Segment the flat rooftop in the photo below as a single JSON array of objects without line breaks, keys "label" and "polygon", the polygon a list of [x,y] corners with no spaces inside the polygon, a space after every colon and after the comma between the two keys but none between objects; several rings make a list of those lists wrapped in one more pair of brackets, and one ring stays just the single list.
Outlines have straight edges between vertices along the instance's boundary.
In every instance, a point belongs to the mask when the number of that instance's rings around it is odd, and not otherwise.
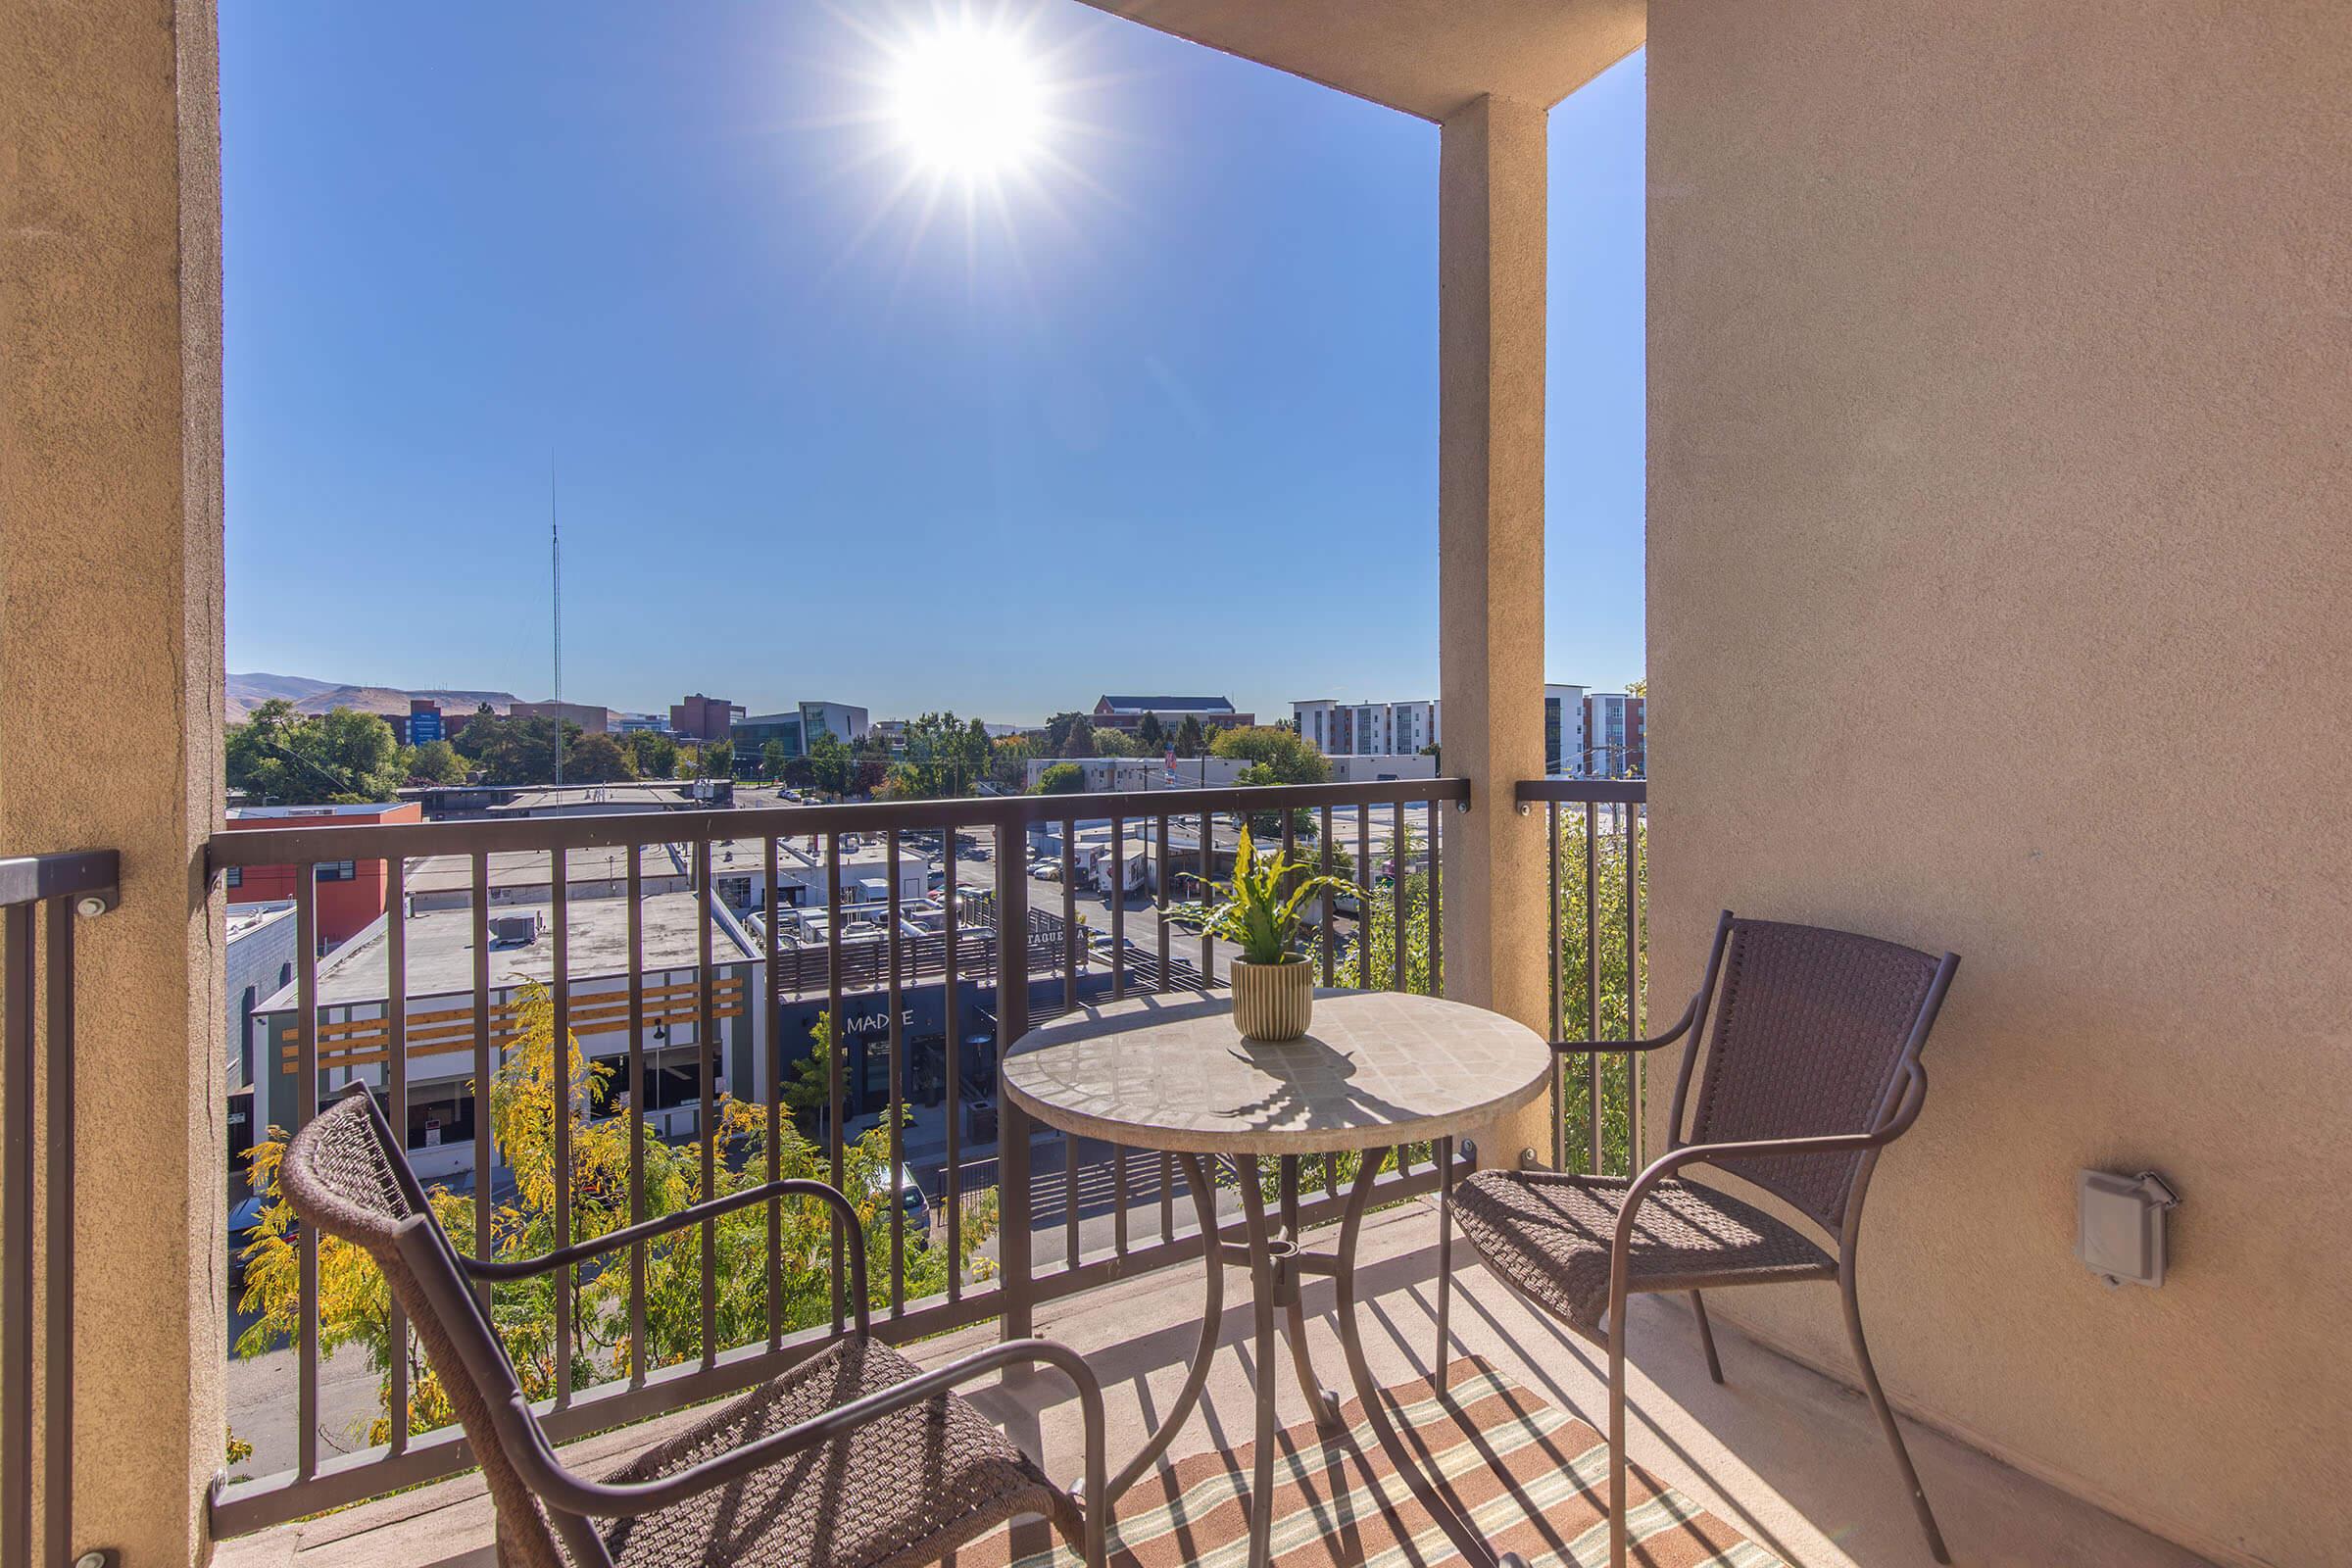
[{"label": "flat rooftop", "polygon": [[[471,992],[474,968],[473,912],[469,907],[419,912],[405,920],[407,994],[414,997]],[[575,982],[629,973],[627,900],[580,900],[568,905],[569,975]],[[342,947],[318,966],[318,997],[322,1005],[383,1003],[388,993],[388,915]],[[642,966],[648,971],[692,967],[699,957],[698,895],[681,891],[643,899]],[[530,944],[491,945],[488,975],[494,988],[553,979],[555,940],[550,928]],[[757,956],[720,918],[710,922],[713,962],[733,964]],[[299,981],[267,998],[258,1010],[276,1011],[299,1004]],[[547,915],[545,907],[499,912]]]},{"label": "flat rooftop", "polygon": [[[552,885],[551,853],[544,851],[491,852],[486,864],[488,883],[494,889]],[[411,861],[407,882],[410,893],[465,891],[471,888],[472,870],[470,855],[439,855]],[[566,855],[566,879],[571,884],[625,879],[629,851],[624,847],[572,848]],[[679,874],[679,861],[673,860],[667,844],[639,846],[641,875],[664,877]]]}]

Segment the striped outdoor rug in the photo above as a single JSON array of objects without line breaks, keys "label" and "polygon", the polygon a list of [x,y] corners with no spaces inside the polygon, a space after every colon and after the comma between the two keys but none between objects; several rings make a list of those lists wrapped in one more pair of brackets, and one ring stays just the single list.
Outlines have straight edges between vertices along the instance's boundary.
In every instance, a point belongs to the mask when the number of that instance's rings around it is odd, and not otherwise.
[{"label": "striped outdoor rug", "polygon": [[[1475,1357],[1455,1361],[1446,1397],[1421,1379],[1388,1390],[1400,1432],[1496,1549],[1516,1552],[1538,1568],[1607,1564],[1607,1445],[1593,1428],[1540,1400]],[[1277,1441],[1272,1556],[1284,1568],[1403,1568],[1460,1560],[1450,1542],[1393,1470],[1357,1400],[1344,1405],[1347,1430],[1326,1442],[1309,1421],[1285,1431]],[[1137,1484],[1119,1502],[1111,1534],[1112,1562],[1142,1568],[1246,1568],[1248,1547],[1247,1494],[1254,1449],[1245,1445],[1231,1452],[1193,1453]],[[1634,1561],[1651,1568],[1779,1568],[1779,1559],[1636,1466],[1629,1478]],[[1019,1532],[1031,1553],[1010,1563],[1011,1536],[1001,1530],[950,1559],[958,1568],[1069,1568],[1080,1560],[1056,1540],[1047,1551],[1040,1526]]]}]

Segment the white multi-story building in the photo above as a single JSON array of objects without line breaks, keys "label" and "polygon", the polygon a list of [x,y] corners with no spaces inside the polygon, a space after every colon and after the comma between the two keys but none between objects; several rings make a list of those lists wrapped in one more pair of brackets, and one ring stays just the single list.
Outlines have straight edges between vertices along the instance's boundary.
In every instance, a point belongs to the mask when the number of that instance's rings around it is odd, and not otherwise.
[{"label": "white multi-story building", "polygon": [[1441,742],[1441,703],[1431,700],[1385,703],[1346,704],[1330,699],[1294,702],[1294,718],[1303,738],[1327,756],[1412,755]]}]

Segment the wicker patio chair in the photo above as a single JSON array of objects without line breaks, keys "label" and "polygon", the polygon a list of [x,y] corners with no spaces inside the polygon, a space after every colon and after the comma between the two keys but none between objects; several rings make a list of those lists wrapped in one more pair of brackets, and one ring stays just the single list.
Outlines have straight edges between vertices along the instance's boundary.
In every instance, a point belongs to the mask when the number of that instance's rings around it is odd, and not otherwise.
[{"label": "wicker patio chair", "polygon": [[[283,1159],[283,1189],[302,1221],[364,1247],[377,1262],[440,1375],[496,1503],[502,1568],[666,1568],[718,1563],[756,1568],[908,1568],[935,1561],[1018,1514],[1045,1514],[1093,1568],[1104,1563],[1104,1438],[1099,1382],[1073,1350],[1037,1338],[1007,1342],[926,1372],[870,1335],[862,1233],[855,1208],[836,1188],[807,1179],[770,1182],[523,1261],[492,1263],[462,1257],[449,1242],[371,1096],[356,1089],[296,1133]],[[849,1246],[854,1326],[813,1355],[600,1480],[574,1473],[555,1453],[474,1295],[483,1284],[533,1277],[719,1214],[787,1196],[819,1200],[840,1215]],[[1045,1362],[1067,1374],[1080,1393],[1085,1451],[1082,1498],[1061,1490],[953,1388],[999,1367]]]},{"label": "wicker patio chair", "polygon": [[[1611,1568],[1626,1564],[1625,1305],[1631,1293],[1689,1292],[1711,1378],[1723,1382],[1702,1290],[1799,1281],[1837,1281],[1856,1363],[1936,1561],[1950,1558],[1873,1366],[1860,1319],[1854,1263],[1863,1202],[1879,1152],[1913,1124],[1928,1082],[1919,1058],[1959,960],[1832,929],[1736,918],[1723,912],[1703,981],[1677,1024],[1653,1040],[1558,1042],[1561,1053],[1649,1053],[1688,1037],[1672,1102],[1669,1150],[1631,1180],[1531,1169],[1484,1171],[1460,1181],[1441,1210],[1440,1366],[1444,1366],[1451,1221],[1456,1219],[1479,1259],[1502,1284],[1608,1350]],[[1695,1164],[1730,1173],[1780,1199],[1824,1231],[1828,1244],[1717,1189],[1683,1180],[1678,1172]],[[1683,1132],[1699,1044],[1720,976],[1720,1009],[1687,1136]]]}]

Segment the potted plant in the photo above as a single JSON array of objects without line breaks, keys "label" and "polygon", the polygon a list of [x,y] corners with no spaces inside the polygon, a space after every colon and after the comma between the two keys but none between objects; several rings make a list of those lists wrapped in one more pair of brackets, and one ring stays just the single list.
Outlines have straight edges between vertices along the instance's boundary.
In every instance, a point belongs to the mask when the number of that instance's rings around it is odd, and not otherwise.
[{"label": "potted plant", "polygon": [[1247,825],[1240,836],[1232,882],[1214,885],[1218,903],[1183,905],[1171,911],[1200,925],[1207,934],[1239,945],[1243,955],[1231,963],[1234,1019],[1244,1038],[1264,1042],[1292,1041],[1305,1034],[1310,1024],[1314,990],[1311,960],[1298,948],[1302,906],[1317,893],[1358,893],[1352,884],[1338,876],[1306,874],[1308,864],[1278,852],[1258,858]]}]

